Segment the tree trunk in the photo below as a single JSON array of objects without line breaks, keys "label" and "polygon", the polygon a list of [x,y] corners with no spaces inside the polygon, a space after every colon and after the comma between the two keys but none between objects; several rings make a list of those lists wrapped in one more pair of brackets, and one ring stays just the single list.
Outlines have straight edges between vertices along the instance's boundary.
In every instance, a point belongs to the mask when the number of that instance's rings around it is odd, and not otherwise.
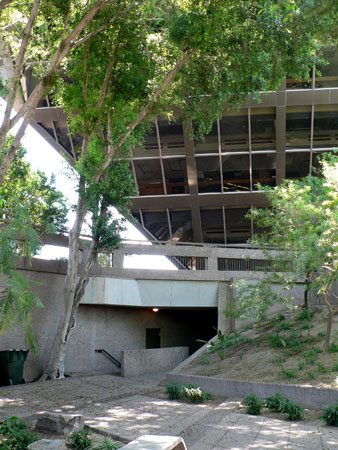
[{"label": "tree trunk", "polygon": [[332,307],[332,306],[327,297],[327,292],[323,292],[323,296],[324,302],[327,307],[328,311],[327,328],[325,341],[324,346],[324,352],[328,352],[328,350],[330,342],[332,326],[333,318],[336,311]]},{"label": "tree trunk", "polygon": [[307,272],[305,279],[304,294],[304,300],[303,307],[304,309],[308,309],[308,305],[309,289],[311,278],[311,272]]},{"label": "tree trunk", "polygon": [[75,318],[78,306],[80,300],[76,303],[76,290],[78,282],[79,249],[80,241],[80,234],[86,212],[86,208],[81,193],[84,182],[81,176],[80,181],[80,189],[76,212],[76,216],[74,224],[69,234],[69,255],[67,271],[67,275],[65,279],[64,302],[64,310],[60,318],[59,324],[50,353],[50,358],[45,371],[40,380],[51,379],[64,378],[64,362],[65,354],[71,331],[75,324]]},{"label": "tree trunk", "polygon": [[328,352],[329,348],[330,341],[331,335],[332,326],[334,314],[331,310],[329,310],[328,315],[327,324],[327,328],[325,341],[324,346],[324,352]]}]

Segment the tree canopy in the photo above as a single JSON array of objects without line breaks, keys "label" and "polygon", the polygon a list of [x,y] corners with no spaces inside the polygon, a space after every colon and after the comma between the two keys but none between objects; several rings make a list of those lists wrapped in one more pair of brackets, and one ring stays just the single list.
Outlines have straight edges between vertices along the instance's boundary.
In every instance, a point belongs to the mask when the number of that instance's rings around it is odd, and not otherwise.
[{"label": "tree canopy", "polygon": [[[7,173],[3,183],[0,187],[1,206],[0,211],[3,220],[10,221],[15,215],[17,205],[25,209],[28,215],[30,224],[39,232],[43,233],[48,232],[63,232],[67,231],[66,223],[67,221],[67,207],[65,199],[62,193],[55,188],[53,175],[49,182],[46,175],[39,171],[36,172],[32,170],[29,163],[24,160],[25,150],[21,145]],[[9,138],[0,152],[0,161],[2,160],[14,138]]]},{"label": "tree canopy", "polygon": [[256,313],[261,314],[266,312],[267,307],[275,301],[284,301],[288,299],[271,288],[275,284],[280,284],[284,289],[288,290],[295,285],[297,281],[305,280],[305,291],[313,290],[317,295],[321,295],[328,310],[328,321],[325,348],[329,345],[333,315],[338,312],[337,295],[334,288],[334,284],[338,278],[338,157],[333,154],[324,154],[321,163],[321,168],[316,175],[309,175],[300,180],[285,180],[281,185],[274,188],[260,187],[261,191],[265,192],[270,203],[270,208],[254,208],[249,215],[262,231],[255,235],[251,242],[263,249],[265,256],[271,263],[274,272],[269,272],[260,282],[243,284],[239,290],[239,308],[237,312],[243,316],[246,302],[248,300],[245,314]]}]

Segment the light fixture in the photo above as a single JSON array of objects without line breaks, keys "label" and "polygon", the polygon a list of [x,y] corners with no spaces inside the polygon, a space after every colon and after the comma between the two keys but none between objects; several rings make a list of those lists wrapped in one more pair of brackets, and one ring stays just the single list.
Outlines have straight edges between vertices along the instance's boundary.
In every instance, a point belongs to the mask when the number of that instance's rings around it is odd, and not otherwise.
[{"label": "light fixture", "polygon": [[159,308],[152,308],[152,311],[156,313],[159,311]]}]

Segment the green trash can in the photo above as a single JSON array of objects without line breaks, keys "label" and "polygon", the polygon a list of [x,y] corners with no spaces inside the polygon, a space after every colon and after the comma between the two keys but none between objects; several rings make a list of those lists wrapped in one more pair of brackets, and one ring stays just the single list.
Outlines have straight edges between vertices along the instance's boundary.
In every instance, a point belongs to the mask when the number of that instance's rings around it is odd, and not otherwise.
[{"label": "green trash can", "polygon": [[24,363],[27,357],[29,350],[7,350],[5,351],[0,351],[0,385],[4,386],[9,385],[16,384],[20,384],[24,382],[23,377],[23,373]]}]

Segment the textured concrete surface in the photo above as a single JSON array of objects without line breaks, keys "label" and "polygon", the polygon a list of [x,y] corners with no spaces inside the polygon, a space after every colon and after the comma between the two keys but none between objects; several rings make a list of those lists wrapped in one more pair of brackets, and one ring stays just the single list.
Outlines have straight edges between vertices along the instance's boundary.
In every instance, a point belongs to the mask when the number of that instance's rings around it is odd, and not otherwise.
[{"label": "textured concrete surface", "polygon": [[149,373],[164,372],[172,370],[188,357],[189,353],[189,347],[173,347],[169,348],[150,349],[122,351],[121,360],[121,376],[137,376]]},{"label": "textured concrete surface", "polygon": [[106,435],[109,435],[126,443],[146,434],[180,436],[184,439],[188,450],[226,450],[263,449],[327,450],[338,449],[338,428],[321,426],[322,422],[318,420],[311,422],[291,422],[260,416],[250,416],[235,412],[238,402],[227,400],[214,401],[203,404],[190,404],[168,400],[163,397],[163,388],[156,387],[160,377],[154,377],[140,381],[105,375],[92,377],[74,378],[52,382],[36,383],[0,388],[0,417],[15,415],[21,417],[35,415],[42,411],[57,412],[69,412],[82,414],[86,424]]},{"label": "textured concrete surface", "polygon": [[322,408],[338,401],[338,389],[330,389],[311,387],[306,387],[289,384],[283,384],[259,382],[232,380],[202,376],[176,373],[176,370],[166,375],[166,382],[176,382],[183,385],[190,384],[197,384],[205,390],[216,396],[236,398],[243,398],[247,395],[253,393],[257,395],[262,399],[275,394],[277,392],[303,406],[309,408]]}]

